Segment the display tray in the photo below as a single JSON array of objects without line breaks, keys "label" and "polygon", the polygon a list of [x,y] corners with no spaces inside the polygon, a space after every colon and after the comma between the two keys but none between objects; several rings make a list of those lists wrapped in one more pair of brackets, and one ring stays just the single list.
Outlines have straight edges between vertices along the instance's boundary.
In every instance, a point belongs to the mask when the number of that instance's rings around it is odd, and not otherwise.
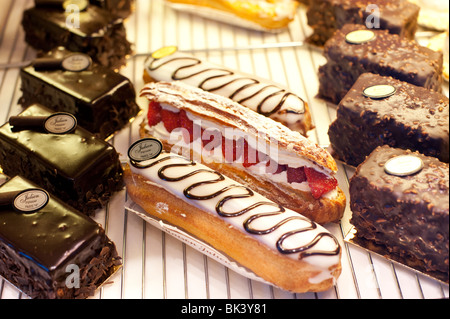
[{"label": "display tray", "polygon": [[[287,292],[240,273],[157,227],[129,209],[129,199],[125,189],[114,195],[107,207],[97,212],[94,219],[104,227],[109,238],[113,239],[124,264],[111,279],[96,292],[92,299],[209,299],[247,299],[436,299],[449,297],[449,289],[447,284],[344,240],[351,226],[349,222],[351,215],[348,203],[344,216],[340,223],[330,223],[325,227],[337,237],[343,249],[342,260],[342,273],[334,287],[326,292],[298,294]],[[326,62],[319,49],[302,44],[310,33],[306,18],[305,6],[301,6],[295,19],[287,30],[276,34],[254,31],[224,24],[171,9],[165,5],[163,0],[137,0],[134,13],[126,20],[127,36],[138,55],[130,58],[126,66],[119,71],[132,81],[138,92],[143,86],[143,64],[147,54],[164,46],[177,45],[180,50],[193,50],[193,54],[209,61],[275,81],[288,87],[309,103],[315,128],[309,132],[309,138],[323,147],[329,146],[328,127],[336,115],[336,107],[316,98],[318,90],[317,69]],[[0,15],[0,124],[6,122],[10,116],[18,114],[22,109],[18,102],[21,95],[20,88],[19,65],[34,58],[37,53],[24,42],[24,33],[20,23],[23,10],[34,5],[34,0],[3,0]],[[110,140],[125,161],[129,146],[139,138],[138,129],[147,108],[146,100],[138,97],[137,102],[144,111],[129,126],[115,134]],[[338,162],[337,180],[349,200],[348,182],[354,172],[353,168]],[[0,277],[0,299],[29,298]],[[444,83],[443,91],[448,96],[448,83]],[[427,41],[428,36],[419,40]],[[433,31],[429,36],[437,35]]]}]

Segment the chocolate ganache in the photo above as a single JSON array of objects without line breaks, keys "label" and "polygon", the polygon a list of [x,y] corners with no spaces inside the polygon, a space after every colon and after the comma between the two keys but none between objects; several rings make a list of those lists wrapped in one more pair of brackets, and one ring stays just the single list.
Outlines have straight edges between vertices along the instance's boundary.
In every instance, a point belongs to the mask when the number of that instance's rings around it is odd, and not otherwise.
[{"label": "chocolate ganache", "polygon": [[[247,232],[260,238],[264,235],[274,234],[276,238],[276,247],[281,254],[292,254],[299,253],[298,259],[302,259],[311,256],[340,256],[340,246],[334,236],[323,228],[302,215],[286,209],[279,205],[264,198],[250,189],[227,178],[220,173],[188,159],[177,155],[163,153],[153,160],[138,162],[129,160],[133,167],[138,170],[137,174],[143,174],[153,182],[152,171],[157,172],[158,182],[165,181],[164,186],[174,187],[173,192],[181,191],[184,197],[208,211],[212,209],[221,217],[228,219],[242,217],[242,226]],[[308,239],[299,240],[297,235],[305,235]],[[315,248],[316,244],[322,248]]]},{"label": "chocolate ganache", "polygon": [[[5,278],[32,298],[85,298],[93,294],[98,285],[111,275],[114,266],[121,264],[115,246],[107,237],[104,231],[96,222],[69,206],[51,194],[47,203],[37,211],[27,213],[19,212],[10,205],[0,205],[0,275]],[[0,195],[36,189],[37,185],[21,177],[15,176],[0,187]],[[69,265],[77,265],[80,270],[80,288],[66,286],[66,278],[73,273],[66,270]]]},{"label": "chocolate ganache", "polygon": [[[16,132],[9,122],[0,127],[0,165],[5,173],[10,176],[20,175],[34,182],[81,211],[90,214],[105,204],[113,193],[122,187],[122,170],[117,153],[113,146],[101,139],[97,138],[91,133],[79,126],[70,134],[51,134],[44,131],[24,129]],[[18,115],[23,117],[38,116],[48,116],[54,112],[41,105],[33,104]]]}]

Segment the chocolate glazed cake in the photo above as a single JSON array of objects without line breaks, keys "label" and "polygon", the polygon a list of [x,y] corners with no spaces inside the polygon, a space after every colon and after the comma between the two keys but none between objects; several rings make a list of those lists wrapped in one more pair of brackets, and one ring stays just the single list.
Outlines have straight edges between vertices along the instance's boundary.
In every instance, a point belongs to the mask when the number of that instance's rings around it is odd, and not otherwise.
[{"label": "chocolate glazed cake", "polygon": [[387,251],[393,258],[422,271],[428,272],[448,283],[449,269],[449,165],[433,157],[428,157],[417,152],[383,146],[375,149],[367,159],[357,169],[350,181],[350,205],[352,212],[351,222],[357,230],[357,237]]},{"label": "chocolate glazed cake", "polygon": [[52,195],[48,195],[48,202],[39,210],[31,212],[18,211],[16,205],[1,200],[10,194],[36,190],[38,186],[21,177],[17,176],[0,186],[0,275],[32,298],[43,299],[55,299],[86,298],[93,295],[98,286],[111,276],[121,263],[117,253],[115,245],[106,235],[102,227],[88,217],[75,210]]},{"label": "chocolate glazed cake", "polygon": [[[87,214],[92,214],[108,202],[112,194],[123,187],[122,170],[118,155],[113,146],[101,139],[97,138],[86,130],[78,126],[73,132],[62,134],[55,134],[49,133],[38,127],[17,127],[11,124],[11,117],[9,122],[4,124],[0,129],[0,166],[7,175],[11,176],[20,175],[32,181],[60,198],[70,205]],[[39,104],[33,104],[16,117],[20,120],[47,117],[55,113]]]},{"label": "chocolate glazed cake", "polygon": [[139,113],[140,109],[136,102],[136,94],[133,84],[126,77],[96,63],[90,63],[75,65],[76,67],[80,65],[85,68],[81,70],[65,69],[66,63],[61,62],[77,55],[78,60],[84,58],[82,54],[69,52],[61,46],[49,52],[41,55],[30,65],[21,69],[20,75],[21,79],[21,89],[23,94],[19,102],[24,107],[37,103],[44,105],[56,111],[68,112],[75,115],[79,125],[103,139],[107,138],[125,126]]},{"label": "chocolate glazed cake", "polygon": [[131,53],[131,45],[126,38],[126,31],[123,24],[123,20],[115,16],[110,12],[94,5],[89,5],[85,8],[79,8],[79,12],[67,11],[61,6],[37,6],[24,11],[22,23],[25,33],[25,38],[26,42],[36,49],[44,51],[49,51],[58,46],[64,46],[69,50],[75,52],[82,52],[88,54],[95,61],[104,66],[112,68],[118,68],[125,64],[125,57]]},{"label": "chocolate glazed cake", "polygon": [[329,128],[328,133],[332,148],[333,155],[349,165],[358,166],[377,146],[386,145],[398,148],[415,150],[429,156],[434,156],[445,162],[449,162],[449,99],[442,94],[387,77],[365,72],[359,78],[347,94],[338,105],[336,118]]},{"label": "chocolate glazed cake", "polygon": [[364,25],[348,24],[335,33],[326,43],[324,47],[324,55],[328,62],[319,68],[319,96],[337,105],[362,73],[369,72],[385,76],[390,76],[399,80],[439,92],[442,91],[443,56],[441,52],[436,52],[398,35],[390,34],[385,30],[367,29]]},{"label": "chocolate glazed cake", "polygon": [[[313,43],[319,45],[323,45],[327,40],[333,36],[334,32],[349,23],[365,25],[368,23],[375,28],[386,30],[393,34],[396,34],[414,41],[420,7],[406,0],[379,0],[375,1],[371,0],[315,0],[311,2],[307,12],[308,25],[311,26],[314,32],[308,40]],[[379,21],[379,25],[375,24]]]}]

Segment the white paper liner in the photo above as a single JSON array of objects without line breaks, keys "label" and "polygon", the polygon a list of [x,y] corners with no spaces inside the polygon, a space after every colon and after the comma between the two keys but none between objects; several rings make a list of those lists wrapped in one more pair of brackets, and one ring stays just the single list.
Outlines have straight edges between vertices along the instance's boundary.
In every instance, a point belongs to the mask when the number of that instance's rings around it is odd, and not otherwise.
[{"label": "white paper liner", "polygon": [[243,267],[234,261],[229,259],[227,256],[200,240],[180,229],[146,213],[145,210],[133,201],[129,199],[125,204],[125,209],[130,212],[134,213],[153,226],[172,236],[191,247],[237,273],[247,278],[273,286],[275,286],[261,278],[246,268]]}]

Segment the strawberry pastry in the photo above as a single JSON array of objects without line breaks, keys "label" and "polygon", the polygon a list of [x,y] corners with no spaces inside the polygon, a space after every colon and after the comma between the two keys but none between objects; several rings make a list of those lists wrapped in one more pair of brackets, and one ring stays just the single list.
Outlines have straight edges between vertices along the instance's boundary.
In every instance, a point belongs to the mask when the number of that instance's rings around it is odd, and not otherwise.
[{"label": "strawberry pastry", "polygon": [[338,220],[342,217],[345,205],[345,197],[334,175],[337,169],[336,163],[329,153],[298,133],[277,122],[228,99],[179,82],[160,82],[147,84],[140,93],[150,100],[146,121],[141,124],[140,137],[156,137],[162,141],[167,151],[180,154],[204,164],[264,195],[268,198],[321,224]]}]

